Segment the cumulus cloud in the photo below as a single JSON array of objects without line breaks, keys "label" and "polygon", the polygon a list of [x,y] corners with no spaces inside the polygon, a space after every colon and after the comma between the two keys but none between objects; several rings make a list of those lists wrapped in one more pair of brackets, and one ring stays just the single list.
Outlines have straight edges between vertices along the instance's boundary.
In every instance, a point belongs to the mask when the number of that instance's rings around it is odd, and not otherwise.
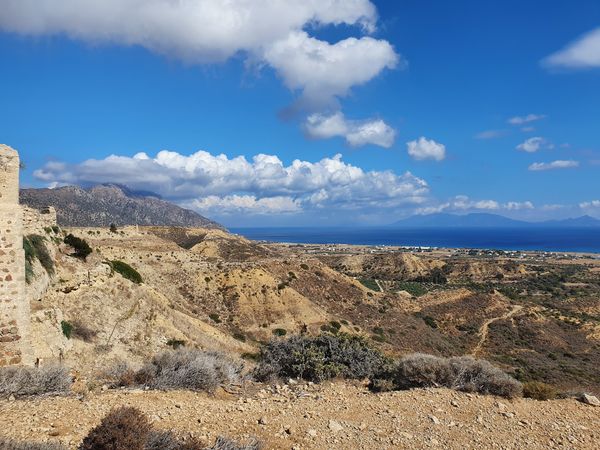
[{"label": "cumulus cloud", "polygon": [[326,139],[334,137],[343,137],[350,146],[357,147],[370,144],[388,148],[392,146],[394,142],[396,133],[394,129],[388,125],[381,119],[355,120],[347,120],[341,111],[330,115],[318,114],[313,114],[308,117],[305,124],[305,130],[307,135],[314,139]]},{"label": "cumulus cloud", "polygon": [[534,209],[534,204],[530,201],[520,202],[516,202],[510,201],[512,202],[507,202],[504,206],[505,209],[510,210],[517,210]]},{"label": "cumulus cloud", "polygon": [[271,66],[291,90],[300,92],[306,104],[335,104],[335,98],[343,96],[354,86],[366,83],[386,68],[395,68],[400,59],[389,42],[366,36],[359,38],[347,38],[333,44],[310,36],[306,30],[314,26],[343,24],[357,26],[367,33],[376,30],[377,14],[375,6],[368,0],[277,0],[228,0],[1,0],[0,30],[35,36],[64,34],[72,38],[96,44],[101,43],[141,46],[153,52],[193,63],[222,62],[237,55],[242,55],[250,61]]},{"label": "cumulus cloud", "polygon": [[447,201],[433,205],[418,207],[415,212],[422,215],[443,212],[459,212],[463,213],[469,211],[502,211],[500,210],[511,211],[535,209],[533,203],[529,201],[520,202],[512,201],[504,203],[489,199],[478,200],[474,200],[465,195],[457,195]]},{"label": "cumulus cloud", "polygon": [[541,149],[546,148],[553,148],[552,144],[542,137],[533,137],[526,140],[522,143],[516,146],[516,149],[522,151],[530,153],[536,152]]},{"label": "cumulus cloud", "polygon": [[387,41],[374,39],[370,37],[348,38],[333,44],[310,37],[305,31],[296,31],[291,33],[284,39],[269,45],[264,52],[264,58],[279,74],[288,88],[301,91],[305,100],[312,105],[325,106],[330,104],[333,98],[346,95],[352,86],[363,84],[375,77],[384,69],[396,67],[399,58],[392,47]]},{"label": "cumulus cloud", "polygon": [[133,157],[113,155],[101,160],[91,159],[78,164],[68,164],[60,162],[49,162],[41,169],[34,171],[35,178],[48,183],[90,185],[100,183],[120,183],[135,189],[154,191],[163,197],[187,205],[192,205],[201,212],[203,207],[210,211],[219,208],[223,211],[254,210],[261,213],[271,211],[298,212],[312,209],[327,208],[341,210],[367,210],[371,208],[391,208],[422,203],[426,199],[429,190],[426,182],[408,172],[397,174],[391,171],[368,171],[344,162],[340,154],[314,162],[295,160],[287,167],[277,156],[262,154],[255,155],[250,161],[242,156],[230,158],[224,154],[214,155],[205,151],[199,151],[188,156],[164,150],[152,157],[142,152]]},{"label": "cumulus cloud", "polygon": [[197,210],[209,215],[225,213],[225,215],[240,214],[263,214],[261,215],[275,214],[296,213],[302,210],[301,201],[288,196],[282,196],[259,198],[253,195],[230,195],[222,197],[212,195],[200,199],[196,199],[183,203],[184,207]]},{"label": "cumulus cloud", "polygon": [[547,163],[542,162],[540,163],[534,163],[530,165],[528,169],[531,171],[541,171],[557,169],[575,168],[579,166],[579,162],[572,160],[557,160]]},{"label": "cumulus cloud", "polygon": [[595,68],[600,67],[600,28],[596,28],[568,45],[563,49],[549,56],[542,61],[542,64],[548,67],[553,67],[574,69]]},{"label": "cumulus cloud", "polygon": [[438,161],[445,159],[446,153],[446,149],[444,145],[436,142],[433,140],[429,140],[424,137],[421,137],[417,140],[407,142],[407,150],[409,155],[416,160],[423,160],[430,159]]},{"label": "cumulus cloud", "polygon": [[580,208],[585,209],[591,209],[600,208],[600,200],[591,200],[593,201],[589,201],[583,202],[579,204]]},{"label": "cumulus cloud", "polygon": [[533,114],[529,114],[525,116],[517,116],[510,118],[509,118],[507,122],[512,125],[522,125],[544,119],[547,116],[543,115]]}]

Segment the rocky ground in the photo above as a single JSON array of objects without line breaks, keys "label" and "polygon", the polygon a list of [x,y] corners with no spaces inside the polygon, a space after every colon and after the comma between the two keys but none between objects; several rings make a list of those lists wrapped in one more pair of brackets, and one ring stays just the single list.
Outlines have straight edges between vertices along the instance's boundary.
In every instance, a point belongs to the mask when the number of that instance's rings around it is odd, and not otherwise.
[{"label": "rocky ground", "polygon": [[74,449],[89,429],[96,425],[107,412],[118,406],[134,406],[145,412],[158,428],[171,429],[212,441],[221,434],[243,442],[253,437],[260,439],[267,449],[372,449],[421,448],[460,449],[474,448],[523,449],[559,448],[597,449],[600,441],[600,408],[569,399],[541,402],[529,399],[507,400],[440,389],[417,390],[378,394],[369,393],[363,386],[340,383],[326,383],[320,386],[295,383],[265,388],[261,385],[249,385],[243,393],[233,394],[222,392],[213,395],[183,391],[164,392],[120,390],[99,391],[80,396],[52,397],[23,400],[0,400],[0,435],[21,440],[59,441]]}]

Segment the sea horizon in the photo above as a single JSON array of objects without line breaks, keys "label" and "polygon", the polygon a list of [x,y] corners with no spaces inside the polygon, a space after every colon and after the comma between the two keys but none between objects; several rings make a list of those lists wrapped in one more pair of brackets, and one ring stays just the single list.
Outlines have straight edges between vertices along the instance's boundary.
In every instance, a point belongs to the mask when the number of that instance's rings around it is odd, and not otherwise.
[{"label": "sea horizon", "polygon": [[419,247],[491,249],[518,251],[546,251],[551,252],[600,253],[600,230],[596,228],[577,228],[573,227],[557,228],[528,227],[524,228],[461,227],[433,228],[393,228],[388,226],[356,227],[344,226],[306,227],[230,227],[230,231],[252,240],[281,243],[316,244],[376,245]]}]

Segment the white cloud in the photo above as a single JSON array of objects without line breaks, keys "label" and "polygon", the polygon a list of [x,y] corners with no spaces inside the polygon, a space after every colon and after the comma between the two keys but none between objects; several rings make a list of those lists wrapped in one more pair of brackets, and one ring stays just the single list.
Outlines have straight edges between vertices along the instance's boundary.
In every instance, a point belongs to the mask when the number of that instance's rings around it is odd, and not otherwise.
[{"label": "white cloud", "polygon": [[413,159],[418,160],[432,159],[438,161],[445,159],[446,149],[444,145],[436,142],[433,140],[429,140],[424,137],[421,137],[417,140],[407,142],[407,149],[408,153]]},{"label": "white cloud", "polygon": [[355,120],[347,120],[340,111],[330,115],[317,114],[313,114],[308,117],[305,124],[305,130],[307,135],[314,139],[325,139],[335,137],[343,137],[350,146],[355,147],[371,144],[387,148],[391,147],[394,142],[396,133],[394,129],[388,125],[381,119]]},{"label": "white cloud", "polygon": [[288,196],[267,197],[258,199],[253,195],[230,195],[222,197],[213,195],[183,203],[185,207],[196,210],[208,215],[230,214],[259,214],[263,215],[274,214],[297,213],[302,210],[301,201]]},{"label": "white cloud", "polygon": [[534,209],[533,203],[529,201],[520,202],[512,201],[504,203],[489,199],[479,200],[473,200],[465,195],[458,195],[445,202],[436,205],[432,205],[416,208],[416,214],[428,214],[446,211],[452,212],[479,211],[483,210],[485,211],[508,210],[512,211]]},{"label": "white cloud", "polygon": [[507,202],[504,206],[505,209],[510,210],[517,210],[534,209],[534,204],[530,201],[520,202],[516,202],[510,201],[512,202]]},{"label": "white cloud", "polygon": [[522,144],[517,145],[516,149],[522,151],[530,153],[536,152],[543,148],[551,148],[554,146],[542,137],[533,137],[526,140]]},{"label": "white cloud", "polygon": [[576,69],[587,68],[595,68],[600,67],[600,28],[596,28],[565,47],[565,48],[549,56],[542,61],[542,64],[548,67],[555,67]]},{"label": "white cloud", "polygon": [[579,162],[572,160],[558,160],[551,162],[547,163],[541,162],[543,163],[534,163],[530,165],[528,169],[531,171],[542,171],[556,169],[575,168],[579,166]]},{"label": "white cloud", "polygon": [[75,184],[120,183],[135,189],[154,191],[163,197],[187,205],[192,204],[199,208],[231,210],[253,209],[264,212],[278,210],[287,212],[323,208],[334,210],[368,210],[372,208],[395,208],[422,203],[428,195],[429,190],[426,182],[408,172],[399,175],[391,171],[367,171],[344,162],[340,154],[314,162],[295,160],[287,166],[275,155],[257,154],[249,161],[243,156],[230,158],[223,154],[213,155],[205,151],[199,151],[188,156],[170,151],[161,151],[153,158],[142,152],[132,157],[112,155],[102,160],[88,160],[78,164],[51,162],[33,173],[36,178],[49,183]]},{"label": "white cloud", "polygon": [[364,84],[380,73],[384,68],[395,68],[400,59],[388,41],[374,39],[370,37],[348,38],[333,44],[310,37],[305,31],[296,31],[290,33],[287,37],[268,46],[264,52],[264,59],[273,67],[283,79],[286,86],[292,90],[300,90],[303,94],[303,99],[311,105],[328,106],[335,97],[345,96],[352,86]]},{"label": "white cloud", "polygon": [[481,140],[493,139],[502,137],[506,135],[506,130],[485,130],[475,135],[475,139],[483,139]]},{"label": "white cloud", "polygon": [[507,122],[512,125],[521,125],[541,120],[545,118],[546,117],[545,115],[529,114],[525,116],[517,116],[510,118]]},{"label": "white cloud", "polygon": [[591,200],[593,201],[589,201],[583,202],[579,204],[580,208],[585,209],[591,209],[600,208],[600,200]]},{"label": "white cloud", "polygon": [[312,106],[335,103],[335,98],[345,96],[352,87],[368,82],[386,68],[395,68],[400,59],[388,41],[368,37],[350,38],[331,44],[308,35],[307,31],[315,26],[344,24],[357,26],[369,33],[376,29],[377,13],[375,6],[368,0],[252,0],[5,0],[1,0],[0,29],[31,36],[66,34],[71,38],[95,44],[137,45],[159,54],[193,63],[207,63],[222,62],[239,54],[260,66],[266,64],[275,69],[287,87],[301,92],[306,103]]}]

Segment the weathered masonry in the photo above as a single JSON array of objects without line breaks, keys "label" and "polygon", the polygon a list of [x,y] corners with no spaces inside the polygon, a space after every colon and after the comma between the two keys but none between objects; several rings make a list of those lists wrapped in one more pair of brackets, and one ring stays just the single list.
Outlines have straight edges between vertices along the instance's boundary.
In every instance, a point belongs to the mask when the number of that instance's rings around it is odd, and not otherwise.
[{"label": "weathered masonry", "polygon": [[10,147],[0,144],[0,366],[16,364],[32,364],[32,358],[30,342],[30,309],[25,290],[25,257],[23,247],[23,211],[19,204],[19,176],[20,166],[18,153]]}]

